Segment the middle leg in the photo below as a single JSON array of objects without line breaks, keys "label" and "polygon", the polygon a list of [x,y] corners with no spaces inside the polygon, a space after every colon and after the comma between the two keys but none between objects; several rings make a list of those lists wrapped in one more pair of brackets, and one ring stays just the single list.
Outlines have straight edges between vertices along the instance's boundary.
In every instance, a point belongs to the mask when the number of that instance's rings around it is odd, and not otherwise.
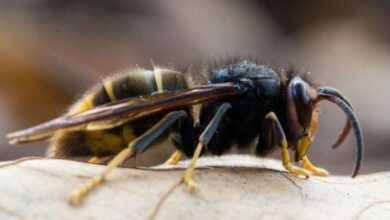
[{"label": "middle leg", "polygon": [[176,150],[165,163],[171,165],[176,165],[180,159],[182,155],[182,153],[180,151]]},{"label": "middle leg", "polygon": [[196,163],[202,151],[203,146],[207,146],[207,145],[210,141],[215,133],[220,123],[222,118],[226,112],[232,106],[228,103],[224,103],[218,108],[217,112],[209,123],[206,128],[202,133],[199,138],[199,142],[196,148],[194,153],[190,164],[186,170],[183,176],[183,181],[189,191],[192,192],[196,187],[195,181],[193,179],[193,175]]}]

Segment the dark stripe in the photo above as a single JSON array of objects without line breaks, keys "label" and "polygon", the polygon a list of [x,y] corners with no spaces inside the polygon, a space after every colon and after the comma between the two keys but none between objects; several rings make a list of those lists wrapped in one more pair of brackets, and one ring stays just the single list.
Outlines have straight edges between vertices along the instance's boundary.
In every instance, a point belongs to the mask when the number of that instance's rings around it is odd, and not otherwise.
[{"label": "dark stripe", "polygon": [[180,73],[175,72],[171,72],[163,71],[162,74],[162,78],[163,90],[166,91],[175,91],[184,89],[186,87],[185,84],[184,79]]},{"label": "dark stripe", "polygon": [[157,89],[156,83],[154,78],[153,75],[149,74],[144,74],[140,73],[142,74],[129,74],[123,75],[123,77],[118,78],[112,81],[112,86],[115,97],[119,100],[131,97],[143,95],[148,95],[156,91]]},{"label": "dark stripe", "polygon": [[95,93],[94,97],[92,101],[94,106],[96,106],[111,102],[111,101],[103,85],[95,92]]}]

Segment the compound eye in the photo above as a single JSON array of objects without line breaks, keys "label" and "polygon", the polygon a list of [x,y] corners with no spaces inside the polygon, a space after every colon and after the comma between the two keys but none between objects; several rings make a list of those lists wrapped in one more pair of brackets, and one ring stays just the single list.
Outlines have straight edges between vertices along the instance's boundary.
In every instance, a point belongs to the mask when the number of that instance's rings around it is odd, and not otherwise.
[{"label": "compound eye", "polygon": [[300,79],[294,80],[294,81],[292,85],[292,95],[294,102],[298,119],[298,120],[300,124],[304,129],[309,128],[311,123],[313,110],[313,104],[310,96],[309,93],[310,86],[305,82],[299,78]]}]

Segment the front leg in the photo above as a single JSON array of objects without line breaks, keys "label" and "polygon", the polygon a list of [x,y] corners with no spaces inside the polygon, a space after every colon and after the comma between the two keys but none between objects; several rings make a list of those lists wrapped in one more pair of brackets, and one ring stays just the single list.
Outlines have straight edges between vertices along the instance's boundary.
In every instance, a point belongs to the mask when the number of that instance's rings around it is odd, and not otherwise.
[{"label": "front leg", "polygon": [[302,163],[303,162],[302,166],[306,169],[310,171],[312,174],[320,176],[328,176],[329,174],[329,173],[326,169],[314,166],[310,161],[308,157],[304,155]]},{"label": "front leg", "polygon": [[[302,159],[302,166],[313,174],[315,175],[322,176],[328,176],[329,174],[329,172],[325,169],[318,167],[314,166],[310,161],[307,155],[304,155]],[[313,113],[310,129],[309,135],[310,137],[310,142],[314,141],[317,132],[318,124],[318,110],[314,110]],[[307,151],[307,149],[304,150]]]},{"label": "front leg", "polygon": [[307,178],[309,177],[309,173],[303,169],[293,166],[291,162],[289,153],[288,149],[288,145],[286,137],[282,127],[277,117],[274,112],[269,112],[266,116],[265,122],[272,122],[270,123],[272,126],[274,143],[275,143],[282,148],[282,155],[283,165],[287,171],[291,172],[290,173],[298,176],[301,175]]}]

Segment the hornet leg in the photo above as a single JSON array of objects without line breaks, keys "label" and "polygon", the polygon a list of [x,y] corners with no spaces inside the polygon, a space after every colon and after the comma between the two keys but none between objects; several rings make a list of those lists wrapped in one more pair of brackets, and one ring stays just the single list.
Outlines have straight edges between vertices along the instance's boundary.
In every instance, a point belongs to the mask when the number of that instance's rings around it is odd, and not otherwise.
[{"label": "hornet leg", "polygon": [[199,138],[199,142],[196,148],[190,164],[185,172],[183,176],[183,181],[186,186],[188,191],[193,192],[196,187],[195,181],[193,179],[193,175],[197,159],[198,159],[201,153],[203,146],[207,145],[210,141],[215,133],[221,120],[223,116],[226,112],[232,106],[228,103],[223,103],[219,108],[217,112],[206,128],[202,133]]},{"label": "hornet leg", "polygon": [[176,165],[180,159],[182,155],[182,153],[180,151],[176,150],[165,163],[171,165]]},{"label": "hornet leg", "polygon": [[305,169],[298,168],[294,166],[291,164],[287,141],[282,127],[275,113],[271,112],[266,115],[266,120],[270,120],[272,122],[273,126],[273,131],[275,140],[277,145],[279,145],[282,149],[282,155],[283,165],[287,171],[288,171],[292,174],[299,176],[300,175],[304,176],[307,178],[309,177],[309,173],[304,170]]},{"label": "hornet leg", "polygon": [[303,161],[303,167],[315,175],[322,176],[328,176],[329,174],[329,172],[325,169],[318,167],[317,167],[312,164],[307,156],[304,156]]},{"label": "hornet leg", "polygon": [[124,149],[114,157],[101,173],[90,180],[72,193],[69,200],[70,204],[80,204],[87,194],[103,182],[107,176],[114,168],[123,163],[137,153],[143,152],[144,150],[168,128],[175,122],[181,118],[187,115],[185,111],[177,111],[175,112],[170,112],[162,119],[141,136],[137,138],[129,144],[127,148]]},{"label": "hornet leg", "polygon": [[95,156],[91,157],[88,161],[88,163],[99,164],[103,164],[106,158],[107,157],[102,157]]},{"label": "hornet leg", "polygon": [[102,157],[94,156],[92,157],[86,162],[94,164],[106,165],[108,162],[109,161],[112,159],[113,159],[114,156],[104,156]]},{"label": "hornet leg", "polygon": [[97,156],[94,156],[88,160],[88,163],[99,164],[101,163],[101,158]]},{"label": "hornet leg", "polygon": [[[313,174],[315,175],[322,176],[328,176],[329,174],[329,172],[325,169],[318,167],[314,166],[310,161],[307,155],[303,157],[302,166]],[[310,135],[311,142],[314,141],[316,134],[318,126],[318,112],[316,109],[313,113],[313,116],[311,124]]]}]

